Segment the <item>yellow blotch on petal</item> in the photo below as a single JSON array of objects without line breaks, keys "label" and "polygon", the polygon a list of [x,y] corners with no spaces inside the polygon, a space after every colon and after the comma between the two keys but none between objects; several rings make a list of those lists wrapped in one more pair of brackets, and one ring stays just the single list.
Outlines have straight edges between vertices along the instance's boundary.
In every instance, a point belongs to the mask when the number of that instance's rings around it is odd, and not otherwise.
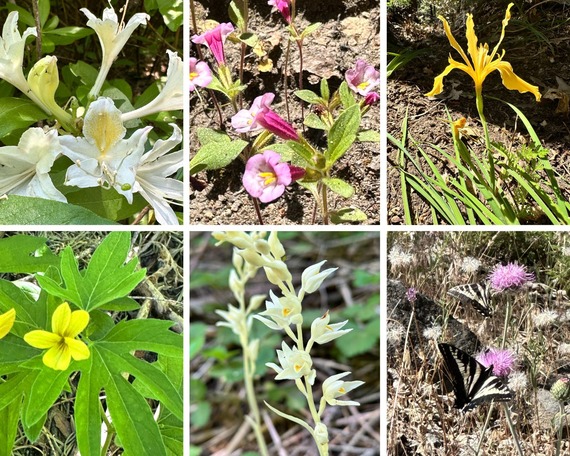
[{"label": "yellow blotch on petal", "polygon": [[446,35],[451,45],[460,55],[464,62],[458,62],[450,56],[448,60],[448,65],[441,74],[434,78],[434,84],[432,90],[424,95],[429,96],[435,96],[443,91],[443,78],[453,70],[457,69],[465,72],[473,79],[477,95],[481,94],[483,82],[488,75],[497,69],[501,75],[503,85],[510,90],[516,90],[522,93],[531,92],[538,102],[542,98],[538,87],[526,82],[515,74],[510,63],[503,60],[505,51],[499,52],[499,47],[505,35],[505,29],[511,17],[510,13],[513,3],[509,3],[502,24],[501,36],[496,46],[490,54],[488,44],[478,44],[478,39],[475,32],[472,14],[467,15],[466,29],[467,47],[467,54],[455,39],[445,18],[438,16],[443,24]]}]

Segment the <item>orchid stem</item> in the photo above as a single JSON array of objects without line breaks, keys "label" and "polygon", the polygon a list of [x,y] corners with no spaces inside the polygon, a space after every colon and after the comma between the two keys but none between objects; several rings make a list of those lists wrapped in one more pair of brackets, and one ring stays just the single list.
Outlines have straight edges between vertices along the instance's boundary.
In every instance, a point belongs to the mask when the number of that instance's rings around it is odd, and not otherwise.
[{"label": "orchid stem", "polygon": [[327,190],[327,186],[321,183],[322,187],[321,186],[322,204],[323,224],[328,226],[328,211]]}]

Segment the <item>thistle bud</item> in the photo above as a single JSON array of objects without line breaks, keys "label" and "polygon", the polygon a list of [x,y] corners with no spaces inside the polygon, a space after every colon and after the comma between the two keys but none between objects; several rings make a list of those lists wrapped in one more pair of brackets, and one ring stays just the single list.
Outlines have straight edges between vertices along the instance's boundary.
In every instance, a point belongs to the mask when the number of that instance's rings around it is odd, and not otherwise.
[{"label": "thistle bud", "polygon": [[557,401],[561,402],[565,402],[570,400],[570,378],[566,377],[562,377],[554,383],[550,391],[552,395]]}]

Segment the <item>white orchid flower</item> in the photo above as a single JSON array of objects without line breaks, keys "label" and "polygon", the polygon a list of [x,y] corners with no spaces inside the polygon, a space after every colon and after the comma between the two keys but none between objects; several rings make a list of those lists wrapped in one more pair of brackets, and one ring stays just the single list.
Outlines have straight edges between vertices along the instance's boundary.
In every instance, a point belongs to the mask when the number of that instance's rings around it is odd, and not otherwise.
[{"label": "white orchid flower", "polygon": [[307,375],[310,384],[313,385],[316,377],[316,373],[315,369],[311,369],[313,364],[311,356],[308,352],[300,350],[295,346],[291,349],[285,342],[282,342],[282,350],[276,350],[281,367],[273,363],[266,363],[266,366],[275,370],[278,375],[274,378],[277,380],[291,379],[292,380],[299,379]]},{"label": "white orchid flower", "polygon": [[342,378],[350,374],[350,372],[344,372],[332,376],[325,380],[322,385],[323,393],[323,397],[329,405],[335,405],[344,406],[353,405],[357,406],[361,404],[355,401],[336,400],[336,398],[343,395],[365,383],[361,381],[351,381],[347,382],[340,380]]},{"label": "white orchid flower", "polygon": [[167,70],[166,81],[160,93],[149,103],[137,109],[123,114],[121,119],[125,122],[134,119],[165,111],[170,111],[183,109],[183,64],[181,58],[174,52],[167,50],[169,57],[169,65]]},{"label": "white orchid flower", "polygon": [[140,25],[145,25],[150,18],[149,14],[143,13],[137,13],[132,16],[126,25],[120,23],[114,10],[111,6],[110,8],[105,8],[101,19],[98,18],[86,8],[79,9],[88,17],[87,25],[95,31],[99,38],[102,48],[103,54],[101,67],[95,83],[89,94],[92,97],[97,96],[106,78],[112,64],[127,42],[134,30]]},{"label": "white orchid flower", "polygon": [[53,184],[49,174],[54,162],[61,153],[61,148],[57,136],[57,131],[53,130],[45,131],[41,128],[31,128],[22,134],[18,146],[10,146],[0,147],[0,194],[11,194],[34,197],[66,202],[66,198]]}]

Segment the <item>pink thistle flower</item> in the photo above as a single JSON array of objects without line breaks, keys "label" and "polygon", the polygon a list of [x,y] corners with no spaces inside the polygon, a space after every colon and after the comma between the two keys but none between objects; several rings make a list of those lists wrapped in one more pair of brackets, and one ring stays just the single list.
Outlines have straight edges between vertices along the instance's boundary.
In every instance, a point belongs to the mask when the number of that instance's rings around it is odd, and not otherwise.
[{"label": "pink thistle flower", "polygon": [[224,44],[228,35],[234,31],[234,26],[230,23],[221,23],[213,29],[206,32],[200,35],[193,35],[191,39],[193,43],[207,45],[219,65],[225,64]]},{"label": "pink thistle flower", "polygon": [[411,304],[417,300],[417,290],[414,288],[412,287],[408,289],[406,293],[406,297]]},{"label": "pink thistle flower", "polygon": [[267,130],[279,137],[285,140],[299,141],[299,136],[295,129],[286,121],[273,111],[269,109],[266,109],[259,112],[256,117],[256,121]]},{"label": "pink thistle flower", "polygon": [[534,280],[534,274],[527,272],[525,267],[514,263],[509,263],[506,265],[497,265],[489,276],[489,280],[493,289],[497,291],[503,291],[509,289],[519,288],[528,282]]},{"label": "pink thistle flower", "polygon": [[207,87],[212,80],[212,73],[207,63],[203,61],[199,61],[193,57],[189,57],[189,71],[190,87],[190,91],[194,91],[198,87]]},{"label": "pink thistle flower", "polygon": [[380,74],[374,67],[363,60],[358,59],[354,68],[346,71],[345,78],[349,87],[355,92],[365,96],[369,94],[372,90],[372,89],[380,84]]},{"label": "pink thistle flower", "polygon": [[265,150],[262,154],[258,154],[251,157],[247,162],[243,179],[243,184],[247,192],[253,197],[258,198],[261,202],[265,203],[273,201],[283,194],[286,186],[290,185],[293,180],[292,171],[296,178],[300,178],[298,172],[300,168],[293,167],[286,163],[280,163],[281,156],[273,150]]},{"label": "pink thistle flower", "polygon": [[507,377],[514,369],[516,360],[516,356],[512,350],[492,348],[478,355],[476,359],[485,367],[493,366],[492,371],[494,375],[501,377]]},{"label": "pink thistle flower", "polygon": [[267,4],[272,6],[281,13],[287,23],[290,24],[291,22],[291,17],[289,0],[269,0]]},{"label": "pink thistle flower", "polygon": [[263,110],[268,110],[275,96],[274,94],[270,92],[255,98],[249,110],[247,109],[242,109],[232,117],[231,122],[233,128],[239,133],[256,132],[262,130],[263,128],[256,120],[257,113]]},{"label": "pink thistle flower", "polygon": [[366,96],[364,101],[364,105],[368,106],[372,105],[376,103],[380,100],[380,95],[376,92],[369,92]]}]

